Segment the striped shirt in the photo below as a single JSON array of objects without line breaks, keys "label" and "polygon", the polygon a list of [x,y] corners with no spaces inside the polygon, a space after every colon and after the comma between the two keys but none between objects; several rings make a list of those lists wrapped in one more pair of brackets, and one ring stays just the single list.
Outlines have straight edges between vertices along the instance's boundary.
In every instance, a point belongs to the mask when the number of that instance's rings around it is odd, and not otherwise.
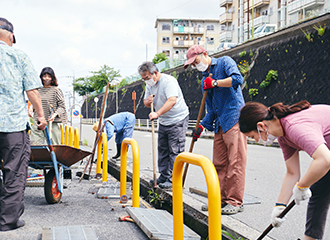
[{"label": "striped shirt", "polygon": [[[64,97],[63,93],[61,89],[55,86],[50,86],[52,87],[44,87],[38,90],[41,98],[45,119],[48,121],[48,117],[50,117],[51,113],[55,113],[56,115],[54,122],[66,124],[67,123],[67,119],[65,103]],[[34,118],[36,121],[37,115],[36,111],[34,111],[34,112]]]},{"label": "striped shirt", "polygon": [[22,51],[13,47],[8,46],[4,41],[0,41],[0,114],[0,132],[16,132],[25,130],[28,122],[29,121],[27,109],[27,105],[25,101],[24,92],[42,87],[42,84],[34,67],[29,57]]}]

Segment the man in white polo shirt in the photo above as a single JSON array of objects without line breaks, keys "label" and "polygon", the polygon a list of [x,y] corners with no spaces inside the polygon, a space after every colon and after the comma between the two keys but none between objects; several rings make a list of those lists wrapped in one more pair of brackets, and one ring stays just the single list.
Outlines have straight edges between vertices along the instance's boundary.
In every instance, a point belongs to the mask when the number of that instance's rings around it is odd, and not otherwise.
[{"label": "man in white polo shirt", "polygon": [[[173,77],[169,75],[160,73],[155,64],[151,62],[145,62],[138,67],[138,71],[142,78],[147,83],[144,99],[144,105],[147,107],[151,107],[151,103],[154,102],[155,112],[149,113],[149,119],[151,120],[159,118],[158,141],[158,168],[160,175],[156,183],[162,188],[172,188],[172,172],[175,159],[177,155],[185,150],[185,137],[188,126],[189,115],[189,111],[184,99],[182,92],[177,80]],[[153,180],[151,180],[151,184],[153,184]]]}]

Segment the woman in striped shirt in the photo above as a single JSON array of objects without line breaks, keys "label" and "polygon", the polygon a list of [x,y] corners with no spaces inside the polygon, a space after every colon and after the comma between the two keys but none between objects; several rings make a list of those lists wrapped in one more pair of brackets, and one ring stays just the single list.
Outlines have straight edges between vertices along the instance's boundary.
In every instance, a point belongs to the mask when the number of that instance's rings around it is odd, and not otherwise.
[{"label": "woman in striped shirt", "polygon": [[[56,86],[58,86],[57,80],[53,69],[49,67],[46,67],[42,69],[40,76],[42,83],[44,87],[38,90],[42,101],[42,105],[45,117],[48,121],[47,125],[49,130],[52,129],[52,144],[56,145],[60,144],[60,132],[59,123],[67,124],[67,119],[66,110],[64,96],[62,90]],[[42,131],[38,131],[35,124],[33,124],[31,134],[31,144],[45,144],[45,133]],[[37,114],[34,110],[34,122],[37,118]]]}]

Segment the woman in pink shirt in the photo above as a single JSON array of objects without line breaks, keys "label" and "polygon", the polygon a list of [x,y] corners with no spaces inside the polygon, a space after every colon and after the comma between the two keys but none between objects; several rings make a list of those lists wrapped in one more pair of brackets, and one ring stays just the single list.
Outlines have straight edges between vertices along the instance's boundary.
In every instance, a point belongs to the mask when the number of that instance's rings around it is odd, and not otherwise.
[{"label": "woman in pink shirt", "polygon": [[[330,202],[330,153],[329,149],[330,145],[330,105],[311,105],[306,101],[302,101],[293,105],[289,106],[279,103],[275,104],[268,108],[261,103],[253,102],[249,102],[242,108],[239,120],[240,130],[248,137],[254,138],[259,144],[270,145],[277,137],[284,156],[287,171],[283,181],[279,196],[271,215],[271,219],[273,227],[279,227],[284,219],[277,218],[284,209],[292,196],[298,206],[301,201],[309,199],[306,219],[305,234],[303,240],[318,239],[322,239],[323,235]],[[307,152],[313,159],[305,175],[300,178],[299,150]]]}]

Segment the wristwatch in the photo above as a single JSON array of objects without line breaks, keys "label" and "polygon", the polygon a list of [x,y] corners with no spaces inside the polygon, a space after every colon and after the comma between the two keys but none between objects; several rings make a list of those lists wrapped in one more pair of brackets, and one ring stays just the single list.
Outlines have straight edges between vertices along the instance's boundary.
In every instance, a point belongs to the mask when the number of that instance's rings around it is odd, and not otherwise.
[{"label": "wristwatch", "polygon": [[216,87],[217,87],[217,80],[214,80],[213,86]]}]

